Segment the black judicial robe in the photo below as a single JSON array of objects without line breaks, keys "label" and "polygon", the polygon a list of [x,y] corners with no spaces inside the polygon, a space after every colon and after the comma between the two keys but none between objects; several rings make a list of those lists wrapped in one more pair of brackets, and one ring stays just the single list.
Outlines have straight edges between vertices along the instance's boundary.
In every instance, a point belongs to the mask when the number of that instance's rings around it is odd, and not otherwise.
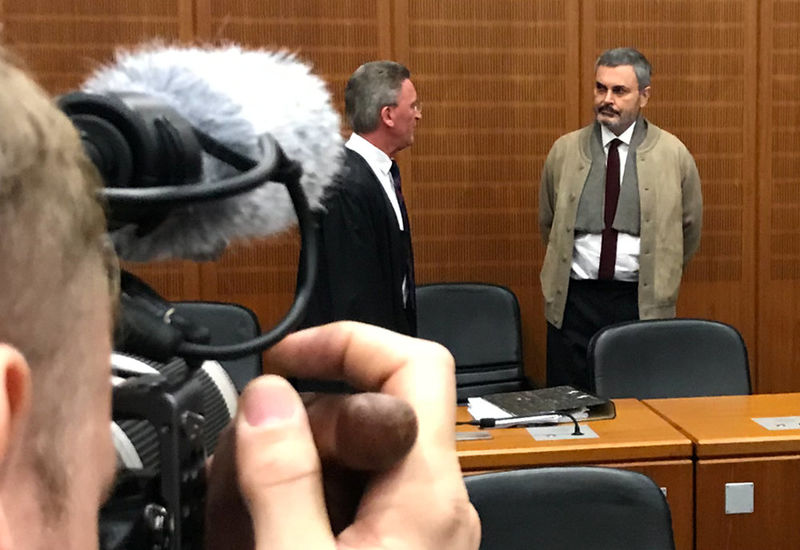
[{"label": "black judicial robe", "polygon": [[380,182],[362,156],[347,148],[344,168],[337,183],[329,190],[324,202],[325,210],[318,215],[318,232],[321,248],[316,283],[303,326],[314,326],[338,320],[355,320],[379,326],[408,335],[416,336],[416,312],[411,308],[403,308],[402,282],[407,270],[410,246],[409,231],[400,231],[394,210]]}]

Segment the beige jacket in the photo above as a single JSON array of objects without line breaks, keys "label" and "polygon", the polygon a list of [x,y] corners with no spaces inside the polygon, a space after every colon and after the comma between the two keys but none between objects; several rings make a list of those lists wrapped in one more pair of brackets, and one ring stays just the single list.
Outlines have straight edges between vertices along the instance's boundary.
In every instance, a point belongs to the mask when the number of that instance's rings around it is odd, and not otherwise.
[{"label": "beige jacket", "polygon": [[[640,202],[640,262],[638,297],[640,318],[646,319],[674,317],[679,287],[684,267],[699,246],[702,221],[702,200],[699,175],[694,160],[686,147],[673,135],[649,123],[647,135],[637,150],[636,161]],[[547,246],[546,254],[540,276],[547,321],[561,328],[566,299],[574,244],[574,228],[579,200],[591,165],[590,142],[594,124],[560,137],[551,148],[542,171],[539,206],[539,221],[541,234]]]}]

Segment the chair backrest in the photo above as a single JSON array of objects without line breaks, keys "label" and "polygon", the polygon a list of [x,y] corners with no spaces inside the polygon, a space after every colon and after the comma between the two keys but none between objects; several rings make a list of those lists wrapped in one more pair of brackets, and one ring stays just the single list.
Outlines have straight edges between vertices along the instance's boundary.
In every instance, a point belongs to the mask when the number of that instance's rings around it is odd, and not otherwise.
[{"label": "chair backrest", "polygon": [[465,481],[470,499],[480,516],[482,528],[481,550],[572,550],[586,548],[594,550],[674,550],[670,510],[661,490],[650,478],[632,471],[595,467],[558,467],[495,472],[466,477]]},{"label": "chair backrest", "polygon": [[739,332],[732,326],[715,321],[699,319],[666,319],[628,322],[609,326],[596,333],[588,346],[588,362],[594,373],[596,393],[609,398],[635,397],[640,399],[724,395],[743,395],[751,393],[748,358],[745,344]]},{"label": "chair backrest", "polygon": [[448,348],[455,358],[458,401],[465,401],[467,397],[524,389],[529,386],[524,373],[519,305],[515,295],[510,289],[497,285],[477,283],[438,283],[418,286],[416,290],[418,337],[438,342]]},{"label": "chair backrest", "polygon": [[[261,334],[258,318],[252,310],[238,304],[202,301],[173,302],[176,312],[192,322],[209,330],[211,344],[222,345],[240,343],[252,339]],[[238,359],[219,361],[232,380],[240,393],[249,381],[262,374],[262,361],[261,354],[255,354]]]}]

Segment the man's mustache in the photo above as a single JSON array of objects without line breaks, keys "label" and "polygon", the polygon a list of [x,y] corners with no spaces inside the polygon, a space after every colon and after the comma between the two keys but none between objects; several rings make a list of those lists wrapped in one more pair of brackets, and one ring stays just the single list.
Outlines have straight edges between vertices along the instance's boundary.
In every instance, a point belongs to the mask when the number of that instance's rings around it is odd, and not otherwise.
[{"label": "man's mustache", "polygon": [[610,115],[619,115],[619,112],[611,106],[609,105],[603,105],[598,109],[598,113],[599,113]]}]

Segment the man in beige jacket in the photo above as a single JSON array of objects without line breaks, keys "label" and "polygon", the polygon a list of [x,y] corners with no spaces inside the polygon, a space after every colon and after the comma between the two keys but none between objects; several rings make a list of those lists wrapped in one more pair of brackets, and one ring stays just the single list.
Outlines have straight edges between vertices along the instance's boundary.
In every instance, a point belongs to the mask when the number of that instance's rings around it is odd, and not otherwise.
[{"label": "man in beige jacket", "polygon": [[548,248],[540,275],[547,319],[547,385],[567,384],[593,391],[594,378],[587,365],[586,352],[590,338],[602,327],[627,320],[673,317],[683,269],[699,246],[702,218],[702,201],[699,176],[694,160],[680,140],[646,120],[641,113],[650,96],[650,64],[641,53],[628,47],[605,51],[596,62],[594,97],[595,123],[560,137],[550,150],[542,172],[539,209],[540,232]]}]

